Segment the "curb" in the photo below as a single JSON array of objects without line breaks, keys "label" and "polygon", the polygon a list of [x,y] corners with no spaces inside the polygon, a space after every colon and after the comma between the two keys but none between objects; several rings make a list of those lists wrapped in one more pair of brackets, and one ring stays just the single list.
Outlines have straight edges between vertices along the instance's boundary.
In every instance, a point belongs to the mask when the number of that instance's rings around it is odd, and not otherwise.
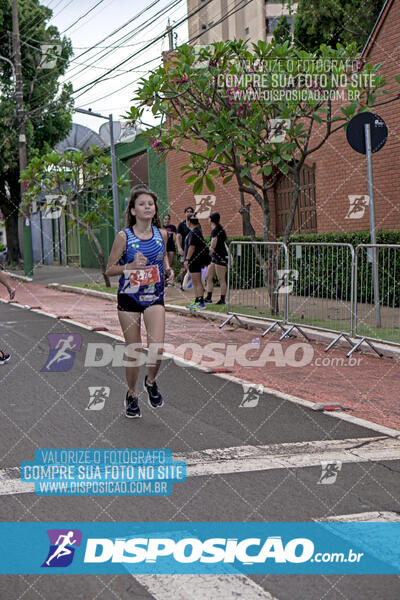
[{"label": "curb", "polygon": [[89,289],[72,286],[65,284],[54,283],[50,283],[45,286],[51,289],[55,289],[59,291],[66,292],[70,292],[82,295],[91,296],[95,297],[109,300],[116,301],[116,294],[112,293],[103,292]]},{"label": "curb", "polygon": [[[400,431],[368,420],[345,413],[337,412],[324,412],[324,415],[354,424],[377,432],[383,435],[400,439]],[[193,368],[239,385],[253,383],[251,382],[227,373],[210,373],[207,368],[194,362],[167,352],[163,355],[169,359],[174,360],[175,364],[180,364],[187,368]],[[282,399],[309,409],[314,410],[317,403],[306,399],[283,392],[274,389],[263,385],[263,394],[271,394]],[[100,331],[95,333],[123,342],[123,337],[110,332]],[[71,320],[65,322],[73,325],[93,332],[93,328],[77,321]],[[32,312],[55,319],[58,316],[36,309],[31,309]],[[0,303],[8,303],[8,302],[0,298]],[[21,305],[13,305],[19,308],[25,308]]]},{"label": "curb", "polygon": [[[182,305],[165,304],[165,310],[188,317],[197,318],[221,323],[227,319],[229,315],[205,310],[201,311],[189,311]],[[52,289],[100,298],[113,301],[116,301],[116,294],[109,293],[62,284],[54,283],[50,283],[45,286]],[[337,333],[322,332],[302,326],[302,330],[310,337],[310,341],[323,344],[328,344],[337,337]],[[271,323],[270,321],[262,322],[258,320],[240,316],[241,321],[247,330],[257,330],[264,331]],[[374,344],[379,351],[387,358],[400,358],[400,348],[376,342]],[[377,356],[374,352],[368,348],[363,348],[363,354],[370,356]],[[337,344],[338,347],[349,349],[348,344],[340,339]],[[295,339],[304,339],[302,336],[297,334]],[[350,338],[357,342],[359,339]]]},{"label": "curb", "polygon": [[33,278],[21,275],[6,271],[3,271],[4,274],[8,277],[22,281],[27,282],[32,282],[33,280]]}]

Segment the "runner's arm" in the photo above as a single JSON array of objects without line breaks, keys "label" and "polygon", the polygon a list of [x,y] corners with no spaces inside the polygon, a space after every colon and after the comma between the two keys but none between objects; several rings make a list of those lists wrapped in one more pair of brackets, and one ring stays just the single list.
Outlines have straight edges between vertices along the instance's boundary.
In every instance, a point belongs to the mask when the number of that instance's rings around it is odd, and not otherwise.
[{"label": "runner's arm", "polygon": [[167,243],[168,235],[167,231],[164,229],[160,229],[161,234],[163,238],[164,244],[164,258],[163,260],[164,264],[164,268],[167,279],[168,282],[172,282],[174,278],[174,273],[172,268],[169,263],[166,247],[167,247]]},{"label": "runner's arm", "polygon": [[126,269],[126,265],[119,265],[118,263],[125,251],[126,241],[126,234],[124,231],[120,231],[115,238],[109,257],[105,273],[108,277],[118,275],[122,275]]}]

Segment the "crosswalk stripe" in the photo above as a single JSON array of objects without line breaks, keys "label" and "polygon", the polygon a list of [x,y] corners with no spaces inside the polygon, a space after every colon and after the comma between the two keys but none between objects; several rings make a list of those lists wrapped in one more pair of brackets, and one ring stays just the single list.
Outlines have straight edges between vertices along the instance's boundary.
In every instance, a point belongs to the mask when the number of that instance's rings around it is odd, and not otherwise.
[{"label": "crosswalk stripe", "polygon": [[278,600],[248,577],[244,575],[140,575],[134,574],[134,578],[153,596],[154,600],[191,600],[194,598],[220,598],[226,600],[237,600],[241,598],[248,600]]},{"label": "crosswalk stripe", "polygon": [[[174,453],[174,460],[186,461],[188,477],[230,474],[278,469],[299,468],[321,466],[322,461],[339,461],[343,463],[356,463],[372,461],[381,461],[400,460],[400,439],[387,437],[377,437],[373,438],[352,438],[341,440],[325,440],[252,446],[241,446],[226,448],[209,449],[187,453]],[[33,484],[19,481],[19,467],[11,467],[0,470],[0,495],[5,495],[21,493],[31,493],[35,490]]]}]

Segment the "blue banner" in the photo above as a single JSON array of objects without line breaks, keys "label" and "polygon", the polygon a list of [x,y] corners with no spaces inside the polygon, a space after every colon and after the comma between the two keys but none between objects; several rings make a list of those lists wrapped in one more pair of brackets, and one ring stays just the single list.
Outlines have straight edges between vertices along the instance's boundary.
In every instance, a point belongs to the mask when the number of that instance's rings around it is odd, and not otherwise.
[{"label": "blue banner", "polygon": [[0,550],[0,574],[122,574],[128,572],[139,574],[274,574],[400,574],[400,523],[262,523],[212,522],[93,523],[80,522],[58,523],[4,523],[0,524],[1,545]]}]

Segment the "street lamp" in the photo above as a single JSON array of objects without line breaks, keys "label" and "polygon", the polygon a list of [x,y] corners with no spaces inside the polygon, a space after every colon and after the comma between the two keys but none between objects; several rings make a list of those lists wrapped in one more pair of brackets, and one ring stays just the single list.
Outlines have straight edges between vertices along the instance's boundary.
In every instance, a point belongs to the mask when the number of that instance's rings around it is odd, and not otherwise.
[{"label": "street lamp", "polygon": [[111,113],[108,117],[92,111],[78,108],[74,108],[75,112],[76,112],[104,119],[109,121],[110,127],[110,152],[111,156],[112,178],[113,211],[114,217],[114,225],[115,233],[117,234],[119,230],[119,206],[117,184],[116,166],[115,151],[114,136],[113,127],[113,117]]}]

